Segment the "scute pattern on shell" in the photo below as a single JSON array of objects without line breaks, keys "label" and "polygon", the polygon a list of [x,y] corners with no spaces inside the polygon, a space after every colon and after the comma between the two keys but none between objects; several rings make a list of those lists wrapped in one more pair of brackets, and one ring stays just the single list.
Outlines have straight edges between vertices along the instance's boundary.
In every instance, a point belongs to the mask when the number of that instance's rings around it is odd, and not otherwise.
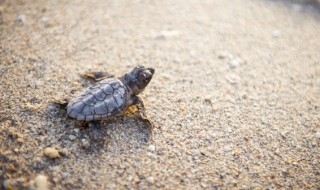
[{"label": "scute pattern on shell", "polygon": [[67,110],[69,116],[78,120],[90,121],[97,120],[106,119],[110,117],[114,116],[124,111],[128,106],[128,97],[127,88],[120,79],[110,78],[101,81],[95,84],[87,89],[78,97],[70,101],[68,105]]}]

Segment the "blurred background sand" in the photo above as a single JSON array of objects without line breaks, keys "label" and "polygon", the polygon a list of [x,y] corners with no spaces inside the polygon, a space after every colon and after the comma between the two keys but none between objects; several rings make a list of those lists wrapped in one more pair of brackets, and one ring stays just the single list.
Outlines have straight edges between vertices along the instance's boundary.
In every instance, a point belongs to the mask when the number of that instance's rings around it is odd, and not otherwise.
[{"label": "blurred background sand", "polygon": [[[0,145],[0,182],[4,189],[159,189],[209,189],[220,188],[227,189],[272,188],[315,189],[320,187],[320,76],[320,33],[319,6],[317,1],[274,1],[266,0],[198,1],[194,0],[160,1],[85,1],[81,0],[35,1],[2,0],[0,4]],[[142,96],[149,116],[156,126],[151,139],[146,124],[137,118],[125,116],[102,123],[108,134],[104,141],[96,142],[89,139],[89,129],[76,127],[73,121],[67,117],[65,111],[51,102],[74,97],[91,83],[79,76],[86,71],[105,71],[120,76],[139,64],[154,67],[157,72]]]}]

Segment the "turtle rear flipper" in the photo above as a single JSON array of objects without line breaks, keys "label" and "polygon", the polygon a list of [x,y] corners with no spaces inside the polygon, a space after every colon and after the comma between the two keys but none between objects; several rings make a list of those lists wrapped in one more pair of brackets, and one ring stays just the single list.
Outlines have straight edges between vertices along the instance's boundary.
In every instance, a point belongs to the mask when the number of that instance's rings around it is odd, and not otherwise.
[{"label": "turtle rear flipper", "polygon": [[97,82],[105,79],[114,77],[115,76],[107,72],[97,72],[91,71],[93,72],[87,72],[81,75],[84,78],[92,79],[93,81]]},{"label": "turtle rear flipper", "polygon": [[54,105],[58,105],[60,109],[66,109],[68,104],[70,100],[71,99],[65,98],[61,99],[54,99],[52,103]]}]

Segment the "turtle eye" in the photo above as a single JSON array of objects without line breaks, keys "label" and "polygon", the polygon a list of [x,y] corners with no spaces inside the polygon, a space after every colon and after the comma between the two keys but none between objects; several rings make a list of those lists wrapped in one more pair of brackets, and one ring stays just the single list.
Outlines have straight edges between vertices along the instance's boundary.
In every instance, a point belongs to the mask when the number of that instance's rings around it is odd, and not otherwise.
[{"label": "turtle eye", "polygon": [[148,73],[143,72],[139,74],[139,80],[144,82],[147,83],[148,83],[150,79],[150,75],[149,77]]},{"label": "turtle eye", "polygon": [[143,73],[143,77],[145,82],[148,82],[149,80],[149,78],[147,74],[145,73]]}]

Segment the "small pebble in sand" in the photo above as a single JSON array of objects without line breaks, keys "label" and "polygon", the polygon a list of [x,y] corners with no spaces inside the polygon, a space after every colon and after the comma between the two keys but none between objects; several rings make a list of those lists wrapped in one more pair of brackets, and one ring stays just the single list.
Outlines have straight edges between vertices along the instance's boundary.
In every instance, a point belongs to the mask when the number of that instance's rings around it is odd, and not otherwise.
[{"label": "small pebble in sand", "polygon": [[49,185],[48,181],[47,176],[42,175],[38,175],[34,180],[35,182],[36,190],[49,190]]},{"label": "small pebble in sand", "polygon": [[149,157],[153,159],[157,159],[158,158],[157,155],[149,152],[145,155],[147,155]]},{"label": "small pebble in sand", "polygon": [[220,59],[225,59],[227,56],[228,55],[224,52],[219,52],[218,57]]},{"label": "small pebble in sand", "polygon": [[25,143],[24,139],[22,138],[18,138],[17,141],[18,143],[23,144]]},{"label": "small pebble in sand", "polygon": [[86,149],[90,147],[90,142],[88,140],[84,139],[83,138],[82,143],[83,148],[87,148]]},{"label": "small pebble in sand", "polygon": [[59,154],[62,156],[67,156],[68,154],[68,150],[65,148],[63,148],[59,150]]},{"label": "small pebble in sand", "polygon": [[227,145],[225,146],[224,147],[224,151],[227,152],[231,151],[231,147]]},{"label": "small pebble in sand", "polygon": [[272,33],[272,35],[274,38],[278,38],[281,34],[282,33],[278,30],[274,30]]},{"label": "small pebble in sand", "polygon": [[26,19],[26,16],[24,15],[20,15],[17,17],[17,21],[23,23],[25,23]]},{"label": "small pebble in sand", "polygon": [[319,139],[320,139],[320,131],[319,131],[315,133],[315,137]]},{"label": "small pebble in sand", "polygon": [[54,159],[55,158],[59,158],[60,156],[58,150],[54,148],[49,147],[44,150],[44,155],[50,158]]},{"label": "small pebble in sand", "polygon": [[153,182],[154,184],[154,178],[150,176],[151,177],[148,177],[146,178],[147,182],[152,184]]},{"label": "small pebble in sand", "polygon": [[57,107],[50,105],[49,107],[48,105],[47,111],[50,112],[55,112],[57,109]]},{"label": "small pebble in sand", "polygon": [[164,30],[160,32],[156,37],[156,39],[165,39],[173,37],[176,37],[180,35],[180,31],[176,30]]},{"label": "small pebble in sand", "polygon": [[222,52],[218,52],[218,57],[219,59],[223,59],[227,58],[229,54],[227,52],[221,51]]},{"label": "small pebble in sand", "polygon": [[197,156],[200,155],[200,151],[198,150],[193,150],[191,151],[193,155]]},{"label": "small pebble in sand", "polygon": [[15,148],[14,151],[15,153],[19,153],[20,150],[17,148]]},{"label": "small pebble in sand", "polygon": [[75,128],[74,130],[77,134],[80,130],[79,128]]},{"label": "small pebble in sand", "polygon": [[41,84],[43,84],[41,80],[37,80],[35,83],[35,88],[37,88],[41,86],[43,85]]},{"label": "small pebble in sand", "polygon": [[58,166],[52,166],[48,168],[52,171],[56,171],[60,170],[60,167]]},{"label": "small pebble in sand", "polygon": [[74,140],[77,138],[75,135],[69,135],[69,139],[73,141]]},{"label": "small pebble in sand", "polygon": [[156,149],[154,145],[149,145],[148,148],[148,150],[153,151],[157,150]]},{"label": "small pebble in sand", "polygon": [[67,178],[71,175],[70,174],[66,172],[62,172],[61,176],[63,177],[61,178]]},{"label": "small pebble in sand", "polygon": [[239,58],[235,58],[231,60],[230,59],[229,65],[231,69],[235,69],[240,66],[243,62],[243,60]]},{"label": "small pebble in sand", "polygon": [[133,180],[133,176],[129,175],[131,176],[128,176],[127,180],[131,182]]}]

